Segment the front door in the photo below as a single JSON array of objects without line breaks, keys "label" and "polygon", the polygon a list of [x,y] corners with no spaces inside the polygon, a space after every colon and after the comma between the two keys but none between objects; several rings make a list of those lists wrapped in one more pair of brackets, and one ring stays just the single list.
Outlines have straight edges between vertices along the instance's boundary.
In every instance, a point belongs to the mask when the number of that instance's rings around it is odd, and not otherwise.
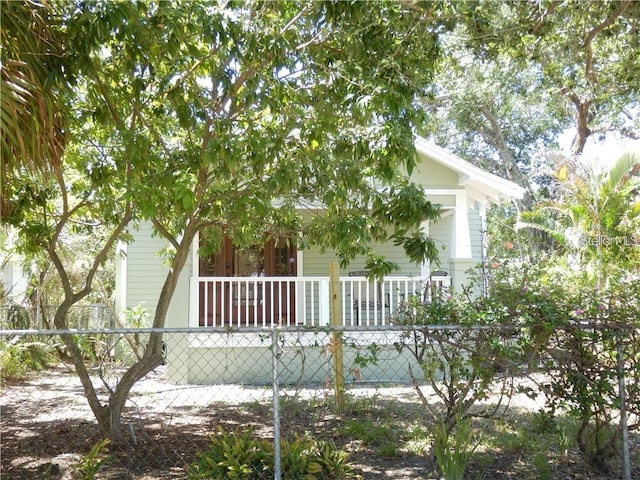
[{"label": "front door", "polygon": [[262,245],[242,248],[234,245],[228,237],[224,239],[221,251],[217,254],[200,259],[199,272],[200,277],[233,277],[234,280],[225,281],[219,279],[211,283],[200,283],[200,325],[231,325],[260,326],[274,322],[290,324],[295,324],[295,283],[287,279],[282,281],[265,279],[264,277],[295,277],[297,273],[296,248],[292,241],[284,237],[271,238]]}]

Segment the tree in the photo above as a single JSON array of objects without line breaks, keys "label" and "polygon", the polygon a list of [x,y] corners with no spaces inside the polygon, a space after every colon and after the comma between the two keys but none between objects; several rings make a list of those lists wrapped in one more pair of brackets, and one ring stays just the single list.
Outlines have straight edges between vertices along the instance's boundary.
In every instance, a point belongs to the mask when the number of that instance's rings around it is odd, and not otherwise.
[{"label": "tree", "polygon": [[507,55],[526,68],[534,66],[541,72],[544,89],[573,110],[573,120],[577,133],[572,145],[572,152],[576,155],[581,154],[588,138],[593,135],[603,135],[611,130],[637,139],[640,77],[637,73],[640,65],[636,52],[640,45],[639,34],[640,3],[626,0],[610,0],[601,2],[555,1],[536,3],[514,1],[481,4],[467,20],[470,42],[479,57]]},{"label": "tree", "polygon": [[432,91],[423,101],[432,121],[423,126],[425,132],[463,157],[525,187],[529,193],[521,204],[524,210],[531,209],[535,199],[545,195],[545,190],[535,188],[551,180],[545,175],[534,177],[549,166],[546,149],[557,147],[558,135],[571,126],[578,132],[573,143],[573,154],[581,154],[589,136],[604,137],[609,131],[637,139],[639,97],[638,62],[634,52],[638,46],[638,3],[625,1],[591,2],[519,2],[459,3],[450,5],[449,15],[459,21],[454,30],[442,40],[443,55]]},{"label": "tree", "polygon": [[[430,15],[407,14],[406,7],[393,3],[271,3],[221,4],[212,2],[136,3],[98,2],[60,5],[67,54],[75,59],[78,71],[72,104],[75,111],[65,158],[65,176],[54,185],[28,177],[15,180],[24,200],[8,220],[19,227],[29,248],[45,250],[53,260],[66,292],[55,318],[56,328],[64,328],[66,310],[86,294],[103,258],[131,220],[150,221],[171,246],[167,256],[171,265],[154,314],[153,326],[162,328],[176,284],[197,233],[208,239],[203,248],[215,252],[224,233],[240,244],[250,244],[268,232],[274,235],[305,233],[308,241],[337,250],[344,264],[357,254],[371,254],[370,242],[390,238],[405,245],[415,261],[435,256],[433,242],[419,232],[420,222],[438,215],[421,190],[401,179],[400,172],[414,166],[413,127],[423,119],[414,102],[431,79],[437,44]],[[127,442],[120,415],[133,384],[162,362],[161,333],[152,333],[143,356],[124,373],[104,404],[100,400],[71,336],[63,336],[101,430],[115,441]],[[85,279],[77,290],[71,285],[61,252],[63,235],[72,228],[95,228],[98,223],[105,230]],[[299,206],[307,206],[309,215],[302,215]]]},{"label": "tree", "polygon": [[507,55],[499,54],[492,58],[474,57],[473,52],[463,46],[464,30],[455,33],[444,44],[445,55],[434,83],[434,89],[430,96],[422,100],[425,108],[431,114],[430,121],[425,127],[427,133],[433,135],[439,144],[445,145],[477,165],[512,181],[525,188],[528,193],[520,204],[523,209],[531,208],[537,195],[532,179],[544,162],[543,149],[557,147],[557,136],[568,124],[568,111],[557,104],[551,94],[544,89],[541,71],[534,66],[519,65]]},{"label": "tree", "polygon": [[639,187],[640,155],[628,153],[619,158],[611,168],[604,170],[583,162],[570,162],[560,165],[556,173],[556,185],[553,198],[539,204],[535,210],[525,216],[531,221],[519,223],[518,228],[530,227],[546,232],[556,241],[561,253],[570,257],[570,263],[587,271],[599,286],[637,273],[638,257],[637,244],[640,240],[637,236],[640,219]]}]

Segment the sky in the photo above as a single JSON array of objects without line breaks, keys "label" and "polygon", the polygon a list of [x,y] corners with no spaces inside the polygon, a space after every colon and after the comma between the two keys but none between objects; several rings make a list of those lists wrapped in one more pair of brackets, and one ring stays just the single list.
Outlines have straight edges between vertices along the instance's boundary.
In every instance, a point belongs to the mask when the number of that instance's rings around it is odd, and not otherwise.
[{"label": "sky", "polygon": [[[583,153],[582,158],[587,161],[599,164],[604,167],[613,165],[617,159],[625,153],[630,152],[635,152],[640,154],[640,140],[633,140],[609,134],[604,141],[600,141],[592,135],[588,140]],[[570,149],[571,143],[575,135],[575,130],[570,129],[563,133],[559,139],[563,154],[567,156],[571,156]]]}]

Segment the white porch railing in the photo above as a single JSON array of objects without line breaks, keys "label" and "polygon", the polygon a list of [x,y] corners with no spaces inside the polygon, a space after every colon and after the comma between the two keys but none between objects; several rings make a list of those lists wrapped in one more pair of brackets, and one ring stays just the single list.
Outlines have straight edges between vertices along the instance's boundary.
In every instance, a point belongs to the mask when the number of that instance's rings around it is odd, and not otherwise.
[{"label": "white porch railing", "polygon": [[[205,326],[266,327],[276,323],[280,325],[322,326],[329,324],[329,277],[191,277],[189,327]],[[342,326],[368,326],[389,325],[393,315],[409,297],[417,295],[428,301],[434,292],[450,289],[450,277],[443,276],[422,278],[410,277],[387,277],[381,282],[370,280],[364,276],[340,277]]]}]

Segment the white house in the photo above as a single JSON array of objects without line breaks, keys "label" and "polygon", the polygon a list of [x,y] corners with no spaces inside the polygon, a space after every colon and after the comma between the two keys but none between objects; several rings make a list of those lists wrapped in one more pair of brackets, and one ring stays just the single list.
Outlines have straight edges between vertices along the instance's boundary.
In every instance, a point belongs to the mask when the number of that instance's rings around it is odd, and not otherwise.
[{"label": "white house", "polygon": [[[434,288],[449,288],[459,291],[467,282],[468,271],[482,262],[485,213],[489,205],[521,198],[525,191],[517,185],[480,169],[421,137],[415,137],[418,163],[411,176],[413,182],[423,185],[428,198],[442,207],[438,222],[424,224],[423,229],[435,240],[440,252],[440,265],[437,271],[428,264],[417,266],[405,257],[402,248],[392,244],[376,246],[376,250],[400,266],[400,270],[378,282],[367,279],[363,260],[356,260],[340,273],[341,309],[342,323],[346,326],[372,327],[388,325],[394,313],[410,295],[428,296]],[[169,310],[167,327],[268,327],[275,323],[285,325],[321,326],[329,324],[329,264],[337,258],[330,252],[321,253],[317,250],[299,250],[289,242],[273,240],[252,248],[237,249],[228,239],[219,254],[206,258],[198,258],[196,247],[183,272]],[[167,340],[169,374],[176,383],[249,382],[268,381],[268,369],[263,376],[254,369],[229,369],[229,355],[234,356],[234,363],[255,362],[238,356],[254,354],[246,348],[264,348],[262,343],[237,345],[229,344],[224,348],[217,348],[201,334],[173,341]],[[135,235],[135,242],[118,247],[116,266],[116,308],[119,312],[128,307],[143,306],[153,313],[166,273],[157,252],[165,245],[161,239],[152,237],[150,227],[144,225]]]}]

